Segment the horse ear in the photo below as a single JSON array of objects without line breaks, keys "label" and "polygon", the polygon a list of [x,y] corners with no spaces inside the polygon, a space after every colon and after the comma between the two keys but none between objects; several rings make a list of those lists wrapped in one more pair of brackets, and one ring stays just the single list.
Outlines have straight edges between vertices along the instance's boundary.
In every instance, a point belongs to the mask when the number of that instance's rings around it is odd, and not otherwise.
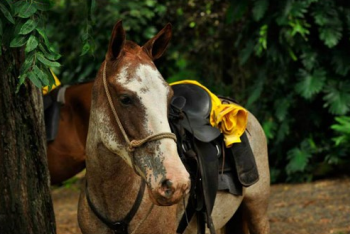
[{"label": "horse ear", "polygon": [[109,47],[106,55],[106,59],[110,60],[114,60],[117,59],[124,45],[126,36],[125,37],[125,32],[122,25],[122,21],[120,19],[115,25],[113,29],[109,43]]},{"label": "horse ear", "polygon": [[152,38],[143,46],[143,50],[149,55],[152,60],[156,60],[156,59],[160,58],[166,49],[171,39],[172,35],[172,27],[170,23],[168,23],[157,35]]}]

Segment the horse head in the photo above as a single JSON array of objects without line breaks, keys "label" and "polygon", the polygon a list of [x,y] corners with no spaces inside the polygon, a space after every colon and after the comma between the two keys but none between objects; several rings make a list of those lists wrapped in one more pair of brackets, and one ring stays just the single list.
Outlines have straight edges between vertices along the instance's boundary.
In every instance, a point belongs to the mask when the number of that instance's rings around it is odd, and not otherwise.
[{"label": "horse head", "polygon": [[[171,24],[167,25],[155,36],[142,46],[127,40],[121,20],[114,26],[105,58],[97,75],[92,94],[92,112],[100,117],[94,124],[101,143],[114,155],[119,157],[146,181],[150,196],[153,202],[158,205],[171,205],[176,203],[189,191],[190,185],[189,175],[179,157],[176,143],[168,122],[168,108],[173,92],[156,67],[153,61],[161,57],[171,38]],[[103,162],[113,164],[114,158],[110,158],[111,162]]]}]

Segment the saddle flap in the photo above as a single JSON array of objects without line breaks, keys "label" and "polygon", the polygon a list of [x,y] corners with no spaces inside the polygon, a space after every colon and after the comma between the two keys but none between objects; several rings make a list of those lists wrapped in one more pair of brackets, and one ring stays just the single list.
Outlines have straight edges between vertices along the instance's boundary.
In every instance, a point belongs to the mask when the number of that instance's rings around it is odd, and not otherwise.
[{"label": "saddle flap", "polygon": [[254,155],[252,151],[247,137],[246,132],[244,132],[244,133],[241,137],[241,143],[239,144],[234,144],[231,148],[231,152],[233,156],[239,180],[243,186],[247,187],[255,183],[259,180],[259,176],[256,164]]},{"label": "saddle flap", "polygon": [[209,122],[209,118],[211,110],[211,99],[209,94],[202,88],[196,85],[192,84],[178,84],[172,86],[174,93],[172,104],[177,107],[182,106],[180,108],[185,115],[185,117],[180,120],[180,124],[187,130],[194,135],[195,138],[203,142],[210,142],[215,139],[221,134],[220,130],[211,126]]}]

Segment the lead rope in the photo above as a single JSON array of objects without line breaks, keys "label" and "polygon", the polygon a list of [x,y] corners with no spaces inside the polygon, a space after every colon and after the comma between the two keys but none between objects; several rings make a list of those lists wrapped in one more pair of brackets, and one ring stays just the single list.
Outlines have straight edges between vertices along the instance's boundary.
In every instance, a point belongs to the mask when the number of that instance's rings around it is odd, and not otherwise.
[{"label": "lead rope", "polygon": [[168,138],[172,139],[176,142],[176,135],[172,133],[168,132],[154,134],[140,140],[134,140],[130,141],[121,122],[115,109],[113,103],[107,84],[106,77],[106,66],[107,62],[105,60],[104,64],[103,73],[103,82],[106,95],[111,109],[117,123],[119,127],[128,146],[128,148],[127,148],[129,152],[133,152],[136,148],[141,146],[147,142],[152,141],[159,140],[164,138]]}]

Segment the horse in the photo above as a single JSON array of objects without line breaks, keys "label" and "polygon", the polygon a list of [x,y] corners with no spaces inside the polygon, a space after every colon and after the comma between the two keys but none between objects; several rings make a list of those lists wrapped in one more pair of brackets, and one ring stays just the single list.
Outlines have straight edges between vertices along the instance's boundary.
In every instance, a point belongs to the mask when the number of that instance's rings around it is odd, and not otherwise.
[{"label": "horse", "polygon": [[[78,222],[82,233],[142,233],[165,234],[176,233],[177,226],[183,214],[189,196],[190,182],[189,174],[179,158],[176,145],[176,139],[171,132],[167,116],[169,105],[173,92],[171,88],[165,81],[153,62],[162,56],[168,45],[172,35],[171,24],[166,26],[142,46],[126,39],[126,35],[120,20],[113,28],[105,58],[96,76],[92,90],[90,119],[86,147],[86,182],[82,188],[78,206]],[[258,182],[251,186],[243,189],[243,196],[235,196],[226,192],[218,191],[212,213],[213,222],[218,233],[228,231],[227,225],[239,207],[243,216],[242,222],[245,233],[258,234],[270,232],[267,213],[270,183],[266,140],[263,130],[256,118],[250,112],[247,126],[249,143],[255,156],[260,178]],[[197,223],[195,215],[189,222],[184,233],[197,233]]]},{"label": "horse", "polygon": [[85,83],[73,85],[66,88],[64,94],[64,103],[60,109],[60,117],[59,119],[57,136],[54,140],[47,143],[47,152],[48,164],[50,175],[51,184],[59,184],[77,174],[85,168],[85,149],[90,113],[91,93],[93,82],[87,82]]}]

